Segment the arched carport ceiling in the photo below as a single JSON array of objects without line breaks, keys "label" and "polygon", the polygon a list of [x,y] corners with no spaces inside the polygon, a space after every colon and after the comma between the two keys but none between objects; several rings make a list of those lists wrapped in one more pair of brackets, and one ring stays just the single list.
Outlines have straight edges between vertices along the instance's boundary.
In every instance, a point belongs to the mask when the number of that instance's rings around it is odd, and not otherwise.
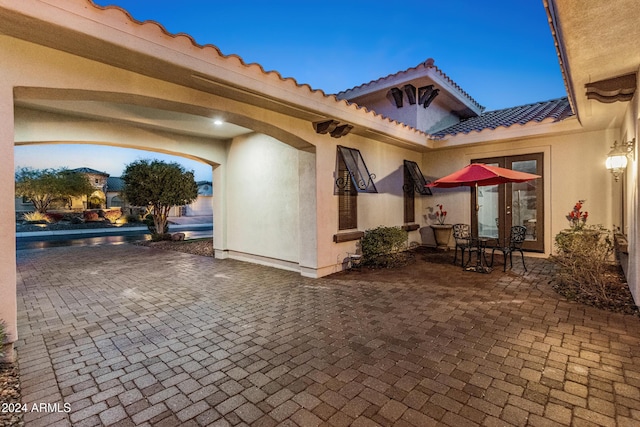
[{"label": "arched carport ceiling", "polygon": [[214,168],[220,165],[219,163],[206,159],[205,158],[180,151],[170,150],[153,147],[142,146],[134,144],[129,144],[115,143],[111,141],[106,141],[94,140],[88,141],[66,140],[49,140],[45,141],[28,141],[16,142],[16,146],[49,145],[91,145],[106,146],[120,148],[127,148],[150,152],[165,154],[197,161],[208,165]]},{"label": "arched carport ceiling", "polygon": [[[160,129],[168,132],[220,139],[226,139],[253,132],[263,133],[297,149],[314,152],[315,147],[301,137],[273,124],[248,116],[228,111],[137,94],[69,89],[22,87],[15,87],[14,92],[14,101],[16,106],[42,110],[90,118],[124,122],[130,125]],[[225,134],[224,128],[217,129],[213,124],[214,119],[222,119],[227,125]]]}]

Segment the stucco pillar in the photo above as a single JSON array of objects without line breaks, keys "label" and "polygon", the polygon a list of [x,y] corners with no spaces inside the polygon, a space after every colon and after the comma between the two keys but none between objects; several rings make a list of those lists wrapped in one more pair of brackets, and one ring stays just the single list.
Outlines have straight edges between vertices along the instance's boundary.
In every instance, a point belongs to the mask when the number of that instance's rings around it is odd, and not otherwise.
[{"label": "stucco pillar", "polygon": [[2,256],[0,260],[0,318],[4,323],[6,336],[3,351],[5,360],[10,362],[14,360],[13,344],[17,339],[17,304],[16,289],[15,210],[14,165],[14,121],[13,88],[5,84],[0,86],[0,161],[2,165],[0,169],[0,252]]},{"label": "stucco pillar", "polygon": [[318,275],[317,271],[318,263],[317,234],[317,215],[316,206],[317,202],[316,185],[316,157],[315,152],[309,152],[298,150],[298,157],[299,189],[298,193],[299,201],[299,262],[301,275],[316,278]]},{"label": "stucco pillar", "polygon": [[226,188],[226,165],[222,164],[214,167],[212,175],[213,193],[213,218],[214,224],[213,228],[214,250],[214,256],[218,259],[224,259],[228,258],[227,225],[227,211]]}]

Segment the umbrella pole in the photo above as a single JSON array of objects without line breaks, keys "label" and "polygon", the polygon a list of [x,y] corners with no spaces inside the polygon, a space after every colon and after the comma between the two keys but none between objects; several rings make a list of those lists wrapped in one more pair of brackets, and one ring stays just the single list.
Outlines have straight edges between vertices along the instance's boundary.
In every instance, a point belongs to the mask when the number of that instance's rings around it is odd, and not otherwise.
[{"label": "umbrella pole", "polygon": [[478,182],[475,182],[475,206],[476,226],[476,237],[480,236],[479,235],[479,197],[478,186]]}]

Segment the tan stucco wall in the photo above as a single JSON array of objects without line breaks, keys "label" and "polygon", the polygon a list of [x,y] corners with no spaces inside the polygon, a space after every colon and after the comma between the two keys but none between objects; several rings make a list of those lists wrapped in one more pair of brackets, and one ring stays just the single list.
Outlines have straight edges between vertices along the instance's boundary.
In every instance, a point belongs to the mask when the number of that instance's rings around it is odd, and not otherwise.
[{"label": "tan stucco wall", "polygon": [[[13,96],[11,84],[0,78],[0,158],[4,164],[0,169],[0,250],[2,254],[0,266],[0,321],[4,322],[6,335],[5,342],[12,343],[17,339],[16,269],[15,236],[14,174],[13,165],[14,158],[13,139],[14,135],[13,128],[14,117],[13,110]],[[9,361],[13,361],[13,347],[10,343],[5,349],[5,358]]]},{"label": "tan stucco wall", "polygon": [[[637,92],[628,107],[621,127],[615,139],[621,142],[626,142],[635,139],[636,143],[633,154],[628,160],[627,168],[620,182],[615,184],[615,188],[624,195],[624,204],[619,200],[614,201],[617,206],[624,205],[623,212],[619,213],[620,217],[624,216],[624,227],[622,231],[628,238],[628,251],[627,280],[636,304],[640,304],[640,272],[639,268],[640,262],[640,230],[637,220],[640,214],[640,197],[638,193],[640,186],[640,177],[638,171],[638,160],[639,152],[638,145],[640,138],[640,97]],[[640,79],[640,73],[636,76]]]},{"label": "tan stucco wall", "polygon": [[[612,228],[614,224],[611,205],[612,190],[611,177],[604,165],[609,146],[607,142],[613,138],[613,132],[598,131],[488,143],[480,145],[441,150],[424,154],[424,174],[433,179],[444,176],[469,164],[471,159],[537,153],[544,153],[544,183],[545,229],[544,240],[545,256],[552,253],[555,234],[568,227],[566,216],[578,200],[586,200],[585,210],[589,212],[589,224],[601,224],[608,228]],[[455,190],[446,190],[434,189],[434,203],[443,203],[448,211],[447,222],[454,223],[458,222],[469,223],[471,216],[470,190],[466,188]]]},{"label": "tan stucco wall", "polygon": [[300,259],[299,248],[299,194],[298,150],[263,134],[252,134],[235,138],[229,145],[228,152],[226,185],[227,189],[226,201],[228,242],[227,250],[236,253],[235,258],[249,255],[273,259],[276,264],[283,261],[292,263],[297,268]]},{"label": "tan stucco wall", "polygon": [[[52,99],[65,102],[84,101],[99,102],[103,100],[141,105],[150,108],[161,108],[194,114],[224,112],[228,122],[271,133],[290,145],[270,139],[269,146],[276,146],[291,159],[296,159],[293,177],[297,177],[302,164],[310,174],[308,181],[315,185],[315,166],[313,153],[303,152],[299,157],[292,145],[308,149],[313,146],[304,140],[317,137],[309,121],[291,118],[280,113],[160,81],[4,36],[0,36],[0,51],[7,60],[1,70],[2,120],[0,135],[0,157],[6,167],[1,168],[0,192],[3,202],[0,206],[0,250],[2,254],[0,286],[0,318],[6,319],[10,341],[17,339],[16,318],[15,227],[13,144],[64,143],[99,144],[143,149],[184,156],[210,164],[214,169],[214,216],[216,223],[214,240],[217,254],[223,254],[231,241],[240,252],[257,251],[259,256],[269,256],[295,264],[302,259],[313,277],[317,263],[315,256],[315,194],[298,196],[296,183],[287,181],[280,189],[262,195],[273,197],[255,211],[256,217],[271,217],[279,225],[285,220],[268,211],[285,199],[291,205],[287,219],[298,223],[296,204],[301,200],[307,202],[306,211],[310,211],[308,228],[293,232],[266,251],[260,251],[274,242],[276,230],[258,224],[257,230],[266,232],[256,241],[249,235],[246,242],[238,245],[239,239],[234,233],[246,233],[237,220],[231,219],[232,233],[226,229],[230,216],[225,213],[225,195],[241,194],[247,187],[233,187],[239,183],[226,177],[227,170],[233,179],[239,170],[227,167],[229,142],[209,138],[181,135],[157,129],[133,126],[102,119],[73,117],[60,113],[51,113],[20,106],[15,108],[16,119],[14,136],[14,102],[32,99]],[[257,161],[254,153],[233,151],[232,156],[247,155],[247,159],[232,158],[239,165],[246,160]],[[234,210],[251,212],[240,204],[252,202],[256,199],[234,199]],[[309,249],[301,258],[299,248],[303,245]],[[272,161],[283,160],[283,156],[275,156]],[[270,138],[263,135],[263,142]]]},{"label": "tan stucco wall", "polygon": [[[333,235],[338,234],[338,198],[334,194],[336,155],[337,145],[358,149],[361,153],[370,173],[376,175],[374,181],[379,193],[375,194],[359,193],[358,198],[358,230],[362,231],[380,226],[402,226],[404,218],[403,203],[403,160],[411,160],[420,163],[422,153],[383,144],[353,135],[348,135],[338,140],[326,137],[322,144],[317,145],[318,191],[318,268],[320,276],[342,270],[344,259],[350,254],[356,253],[357,245],[356,241],[333,243]],[[422,224],[423,196],[416,195],[416,223]],[[410,232],[409,241],[420,242],[420,235],[418,231]]]}]

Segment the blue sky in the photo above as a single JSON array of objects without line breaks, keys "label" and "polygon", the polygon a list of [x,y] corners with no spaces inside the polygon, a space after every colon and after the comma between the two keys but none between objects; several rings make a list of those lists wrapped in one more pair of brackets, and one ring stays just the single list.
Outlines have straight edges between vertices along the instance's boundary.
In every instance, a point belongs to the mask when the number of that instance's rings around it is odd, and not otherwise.
[{"label": "blue sky", "polygon": [[[125,9],[137,20],[156,20],[172,33],[188,33],[200,44],[214,44],[225,54],[237,54],[247,63],[257,62],[267,70],[273,70],[328,93],[335,93],[417,65],[432,57],[438,67],[488,110],[504,108],[566,96],[555,49],[542,0],[451,0],[447,1],[415,0],[379,1],[375,0],[271,1],[163,0],[95,0],[96,5],[116,5]],[[16,148],[16,166],[26,166],[31,156],[28,149]],[[179,159],[189,169],[194,169],[198,179],[210,179],[210,168],[203,168],[209,177],[203,176],[199,165]],[[123,165],[98,168],[114,175],[120,175]],[[131,161],[156,154],[142,152],[130,154]],[[79,167],[74,164],[52,164],[51,167]],[[52,163],[62,147],[58,147],[50,156]]]}]

